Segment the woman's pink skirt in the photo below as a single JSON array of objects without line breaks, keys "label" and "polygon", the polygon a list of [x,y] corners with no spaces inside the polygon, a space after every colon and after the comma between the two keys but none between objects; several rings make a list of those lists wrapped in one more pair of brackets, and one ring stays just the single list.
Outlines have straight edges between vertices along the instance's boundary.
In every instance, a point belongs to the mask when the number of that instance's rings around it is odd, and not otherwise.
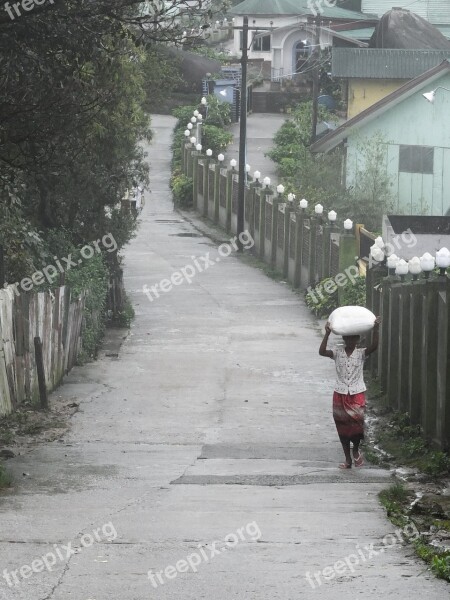
[{"label": "woman's pink skirt", "polygon": [[335,391],[333,397],[333,416],[339,437],[343,441],[358,442],[364,438],[364,424],[365,402],[365,392],[352,395],[350,394],[342,394]]}]

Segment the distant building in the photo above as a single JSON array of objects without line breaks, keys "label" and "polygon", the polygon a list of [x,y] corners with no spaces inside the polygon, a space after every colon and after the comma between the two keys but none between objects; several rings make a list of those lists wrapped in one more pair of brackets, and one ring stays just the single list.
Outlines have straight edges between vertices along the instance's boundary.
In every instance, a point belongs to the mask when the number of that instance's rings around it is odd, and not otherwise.
[{"label": "distant building", "polygon": [[[347,121],[334,131],[312,145],[311,151],[325,153],[340,146],[345,149],[345,183],[349,188],[356,182],[358,175],[365,167],[359,149],[360,145],[368,143],[379,134],[384,141],[384,165],[392,183],[392,192],[397,201],[396,209],[401,213],[441,216],[447,214],[450,208],[450,90],[450,62],[444,61],[439,65],[414,78]],[[433,103],[428,102],[422,95],[441,87],[445,89],[438,89]]]}]

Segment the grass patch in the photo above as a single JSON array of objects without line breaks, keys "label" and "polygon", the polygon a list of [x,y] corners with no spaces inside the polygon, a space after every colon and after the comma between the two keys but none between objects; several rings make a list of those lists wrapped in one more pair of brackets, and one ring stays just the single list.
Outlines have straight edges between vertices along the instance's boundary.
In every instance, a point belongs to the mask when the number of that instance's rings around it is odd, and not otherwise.
[{"label": "grass patch", "polygon": [[379,497],[381,504],[385,507],[388,517],[396,526],[403,527],[407,524],[408,520],[405,513],[405,505],[410,497],[410,493],[401,482],[396,482],[386,489],[380,492]]}]

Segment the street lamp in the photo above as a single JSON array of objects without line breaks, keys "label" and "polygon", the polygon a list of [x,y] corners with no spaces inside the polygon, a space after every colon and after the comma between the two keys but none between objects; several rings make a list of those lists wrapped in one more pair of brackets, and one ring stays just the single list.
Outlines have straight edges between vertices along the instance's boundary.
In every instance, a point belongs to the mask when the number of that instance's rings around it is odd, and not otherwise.
[{"label": "street lamp", "polygon": [[440,270],[440,276],[446,276],[446,271],[450,265],[450,252],[445,246],[436,252],[436,265]]},{"label": "street lamp", "polygon": [[196,136],[195,138],[194,136],[190,138],[190,143],[193,145],[191,146],[195,146],[197,141]]},{"label": "street lamp", "polygon": [[393,253],[394,254],[389,255],[387,259],[388,275],[392,275],[396,268],[397,264],[399,260],[399,257]]},{"label": "street lamp", "polygon": [[191,119],[191,123],[194,124],[197,122],[197,119],[194,115]]},{"label": "street lamp", "polygon": [[328,218],[331,223],[334,223],[336,221],[337,217],[337,213],[333,210],[332,210],[328,212]]},{"label": "street lamp", "polygon": [[321,216],[323,213],[323,206],[319,203],[320,204],[316,204],[314,209],[315,213],[317,216]]},{"label": "street lamp", "polygon": [[413,276],[413,281],[416,281],[418,278],[418,276],[421,272],[422,271],[419,257],[415,256],[408,261],[408,266],[410,274]]},{"label": "street lamp", "polygon": [[405,277],[409,270],[408,264],[404,259],[400,259],[397,264],[396,266],[395,273],[399,276],[400,276],[402,282],[404,281]]},{"label": "street lamp", "polygon": [[186,138],[190,136],[190,132],[191,133],[189,129],[186,129],[184,132],[184,134]]},{"label": "street lamp", "polygon": [[434,103],[437,90],[442,89],[446,91],[450,91],[450,89],[446,88],[442,86],[438,86],[437,88],[429,92],[422,94],[425,99],[432,104]]},{"label": "street lamp", "polygon": [[350,220],[349,218],[345,220],[343,224],[346,232],[350,232],[351,231],[353,227],[353,223],[351,219]]},{"label": "street lamp", "polygon": [[382,263],[383,262],[385,258],[385,254],[383,250],[378,246],[375,244],[371,246],[370,251],[370,255],[374,261],[378,263]]},{"label": "street lamp", "polygon": [[306,210],[308,206],[308,202],[307,200],[303,198],[304,199],[300,200],[299,205],[302,210]]},{"label": "street lamp", "polygon": [[199,152],[201,152],[202,148],[202,145],[201,144],[197,144],[196,146],[196,150]]},{"label": "street lamp", "polygon": [[268,189],[271,183],[271,179],[269,177],[265,177],[263,181],[263,183],[266,187]]},{"label": "street lamp", "polygon": [[248,164],[246,164],[245,167],[245,171],[247,174],[250,173],[251,169],[251,166]]},{"label": "street lamp", "polygon": [[234,171],[237,165],[237,161],[235,159],[231,159],[230,162],[230,166],[232,169]]},{"label": "street lamp", "polygon": [[213,153],[211,149],[207,149],[206,151],[206,155],[207,157],[211,157]]},{"label": "street lamp", "polygon": [[217,158],[218,158],[219,163],[222,164],[225,158],[223,154],[219,154]]},{"label": "street lamp", "polygon": [[198,110],[194,110],[193,113],[193,115],[197,118],[198,118],[200,113],[199,112]]},{"label": "street lamp", "polygon": [[284,194],[285,188],[282,184],[279,184],[276,189],[277,189],[277,193],[281,196]]},{"label": "street lamp", "polygon": [[254,178],[257,183],[261,177],[261,173],[259,171],[255,171],[254,174]]},{"label": "street lamp", "polygon": [[421,257],[420,258],[420,263],[422,270],[424,273],[426,279],[428,279],[431,271],[433,271],[433,270],[435,266],[435,260],[433,256],[427,252]]},{"label": "street lamp", "polygon": [[192,123],[188,123],[187,128],[187,129],[191,130],[193,129],[193,125]]}]

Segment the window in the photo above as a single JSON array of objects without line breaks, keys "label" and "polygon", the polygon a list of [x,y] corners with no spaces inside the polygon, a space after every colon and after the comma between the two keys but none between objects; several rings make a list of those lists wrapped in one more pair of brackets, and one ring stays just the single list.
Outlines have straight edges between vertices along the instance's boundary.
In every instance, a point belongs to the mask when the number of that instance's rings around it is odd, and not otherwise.
[{"label": "window", "polygon": [[400,146],[399,161],[399,172],[413,173],[433,174],[434,170],[434,148],[423,146],[405,146]]},{"label": "window", "polygon": [[260,37],[254,37],[252,47],[253,51],[268,52],[271,50],[271,38],[270,33],[269,35],[265,35]]}]

